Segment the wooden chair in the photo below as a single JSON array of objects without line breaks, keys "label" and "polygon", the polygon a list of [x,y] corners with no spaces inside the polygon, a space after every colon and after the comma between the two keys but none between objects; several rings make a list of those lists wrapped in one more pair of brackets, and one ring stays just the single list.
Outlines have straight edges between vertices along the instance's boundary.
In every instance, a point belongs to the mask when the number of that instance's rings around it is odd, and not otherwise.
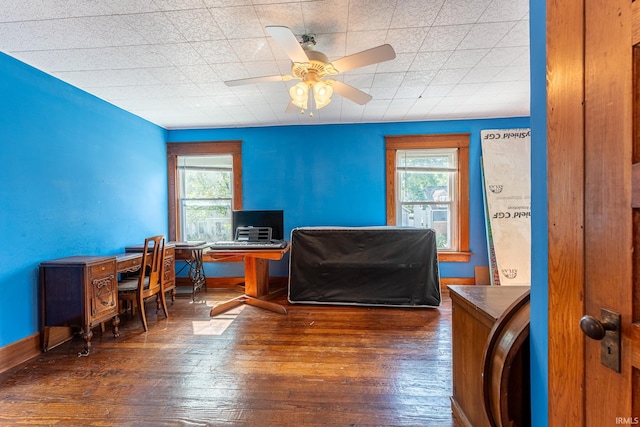
[{"label": "wooden chair", "polygon": [[144,302],[150,297],[155,296],[157,304],[157,312],[162,308],[166,317],[168,318],[168,314],[164,289],[163,285],[164,269],[165,243],[164,235],[146,237],[143,250],[140,272],[137,278],[122,279],[118,283],[118,299],[128,305],[128,301],[132,303],[132,315],[137,305],[139,309],[144,329],[146,332],[148,329]]}]

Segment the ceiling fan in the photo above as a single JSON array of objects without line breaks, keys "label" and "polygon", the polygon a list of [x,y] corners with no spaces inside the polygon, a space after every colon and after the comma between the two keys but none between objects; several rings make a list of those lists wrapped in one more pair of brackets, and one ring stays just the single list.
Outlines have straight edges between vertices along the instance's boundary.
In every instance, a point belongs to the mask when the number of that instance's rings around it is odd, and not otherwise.
[{"label": "ceiling fan", "polygon": [[[394,49],[388,44],[382,45],[329,62],[327,56],[321,52],[310,49],[310,45],[315,44],[314,36],[305,35],[300,43],[288,27],[280,26],[266,26],[266,31],[285,52],[292,62],[291,75],[275,75],[226,81],[225,85],[232,86],[270,82],[289,81],[295,79],[302,80],[289,89],[291,100],[286,111],[293,112],[299,108],[303,114],[309,107],[319,109],[328,105],[334,92],[362,106],[372,99],[371,95],[338,80],[326,77],[357,68],[390,60],[396,57]],[[312,110],[309,116],[313,116]]]}]

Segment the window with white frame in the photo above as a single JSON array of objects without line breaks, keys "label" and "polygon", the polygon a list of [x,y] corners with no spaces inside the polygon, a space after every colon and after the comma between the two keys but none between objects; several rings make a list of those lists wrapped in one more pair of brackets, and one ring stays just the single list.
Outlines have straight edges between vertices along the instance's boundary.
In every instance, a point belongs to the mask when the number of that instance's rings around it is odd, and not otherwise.
[{"label": "window with white frame", "polygon": [[452,218],[456,218],[457,198],[456,190],[457,172],[457,149],[453,148],[437,149],[398,150],[396,154],[396,199],[396,225],[433,229],[436,234],[436,242],[439,250],[456,250],[456,227],[452,227]]},{"label": "window with white frame", "polygon": [[440,261],[465,262],[470,259],[469,244],[469,199],[468,166],[469,134],[386,136],[387,191],[387,225],[409,226],[434,229],[436,235],[436,240]]},{"label": "window with white frame", "polygon": [[179,190],[180,224],[180,234],[186,241],[206,241],[231,240],[231,218],[233,195],[233,170],[232,155],[228,154],[219,155],[191,156],[178,156],[177,160],[180,186]]}]

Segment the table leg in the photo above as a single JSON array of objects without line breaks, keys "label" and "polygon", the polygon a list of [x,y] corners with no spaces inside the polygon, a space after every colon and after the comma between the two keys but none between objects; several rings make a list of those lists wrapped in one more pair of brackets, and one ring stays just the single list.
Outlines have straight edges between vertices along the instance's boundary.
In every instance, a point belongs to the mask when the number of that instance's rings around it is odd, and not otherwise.
[{"label": "table leg", "polygon": [[245,294],[228,301],[220,304],[212,308],[209,316],[215,316],[229,310],[242,304],[247,304],[272,311],[281,314],[287,314],[286,308],[282,305],[264,300],[269,298],[269,260],[250,256],[244,256],[245,272]]}]

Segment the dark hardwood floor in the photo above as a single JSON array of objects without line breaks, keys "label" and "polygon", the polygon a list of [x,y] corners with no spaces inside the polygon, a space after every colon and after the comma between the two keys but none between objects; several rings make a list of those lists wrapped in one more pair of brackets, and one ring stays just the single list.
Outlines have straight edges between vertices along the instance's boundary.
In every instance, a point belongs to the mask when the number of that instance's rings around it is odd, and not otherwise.
[{"label": "dark hardwood floor", "polygon": [[96,328],[89,357],[77,357],[83,343],[79,338],[65,343],[0,376],[0,425],[82,426],[457,426],[450,411],[451,383],[451,301],[446,290],[440,309],[410,309],[299,305],[288,304],[284,295],[275,301],[285,304],[290,314],[280,315],[247,305],[216,318],[208,317],[212,303],[238,295],[236,291],[208,291],[193,304],[189,298],[179,298],[169,308],[170,319],[155,314],[155,303],[147,303],[149,332],[145,334],[139,317],[123,316],[120,337],[115,339],[109,331],[102,334]]}]

